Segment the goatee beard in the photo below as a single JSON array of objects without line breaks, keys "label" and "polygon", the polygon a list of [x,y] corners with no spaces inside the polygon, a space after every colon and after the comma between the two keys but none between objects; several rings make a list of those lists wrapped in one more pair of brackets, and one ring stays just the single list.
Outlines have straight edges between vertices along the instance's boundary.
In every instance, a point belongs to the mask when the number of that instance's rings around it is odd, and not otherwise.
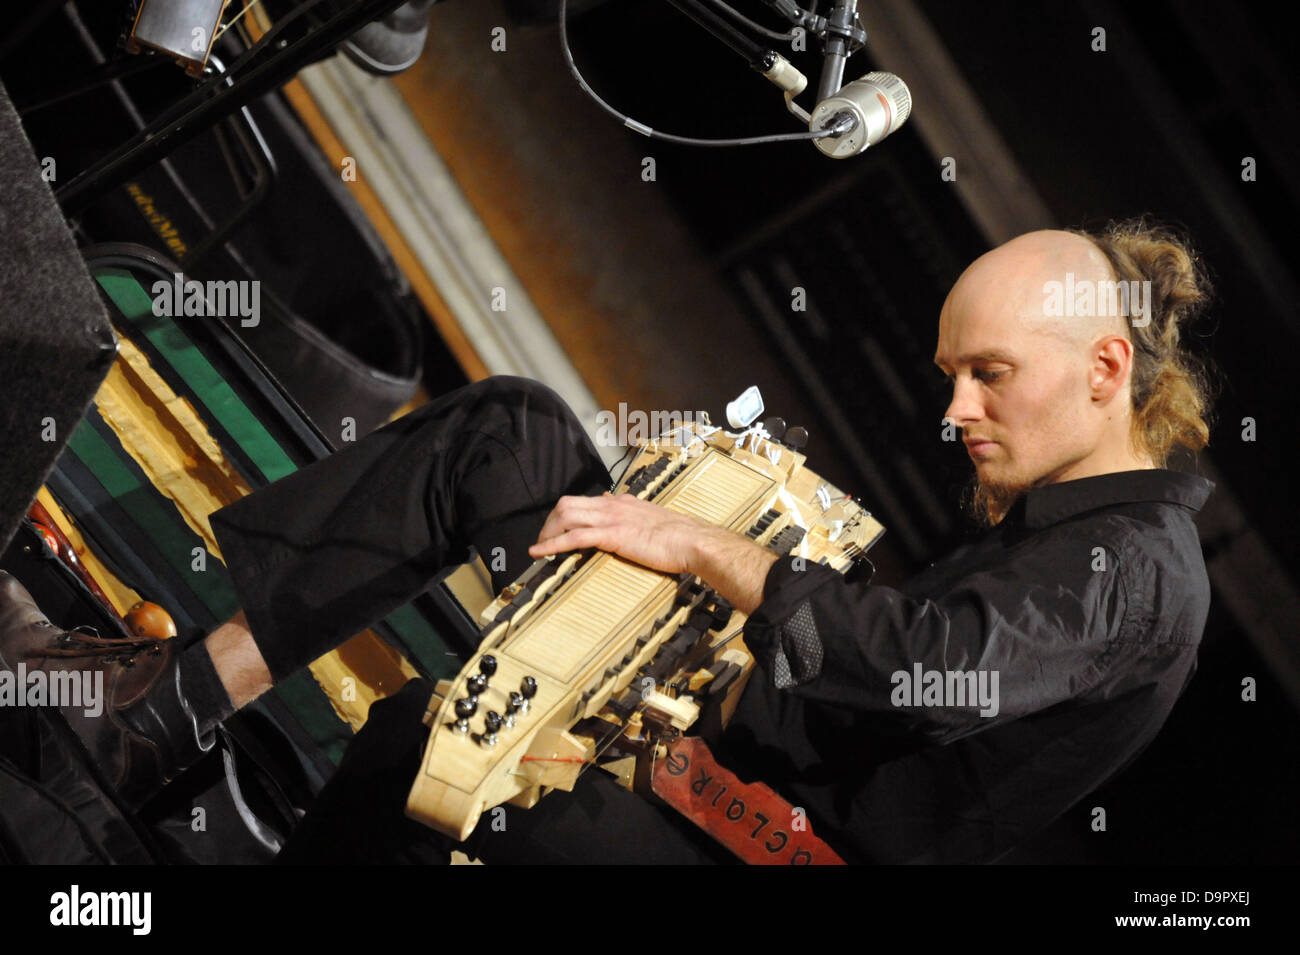
[{"label": "goatee beard", "polygon": [[990,529],[1000,523],[1015,502],[1028,490],[1030,485],[990,481],[981,482],[977,474],[973,475],[962,496],[963,510],[972,517],[981,528]]}]

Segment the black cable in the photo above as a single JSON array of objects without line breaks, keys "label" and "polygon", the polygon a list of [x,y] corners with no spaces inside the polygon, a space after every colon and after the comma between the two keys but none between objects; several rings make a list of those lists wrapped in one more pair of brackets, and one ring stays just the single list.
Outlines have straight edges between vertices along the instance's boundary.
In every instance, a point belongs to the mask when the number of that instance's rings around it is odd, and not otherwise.
[{"label": "black cable", "polygon": [[724,11],[734,19],[749,29],[769,38],[785,42],[792,41],[796,35],[793,30],[783,33],[763,26],[740,12],[722,0],[704,0],[712,5]]},{"label": "black cable", "polygon": [[706,139],[674,135],[655,130],[618,111],[602,99],[587,83],[577,68],[569,44],[567,32],[567,0],[560,0],[559,27],[562,51],[568,68],[581,89],[605,111],[624,125],[651,138],[687,145],[716,147],[721,146],[734,146],[775,142],[812,140],[843,134],[842,122],[821,130],[784,134],[724,139]]}]

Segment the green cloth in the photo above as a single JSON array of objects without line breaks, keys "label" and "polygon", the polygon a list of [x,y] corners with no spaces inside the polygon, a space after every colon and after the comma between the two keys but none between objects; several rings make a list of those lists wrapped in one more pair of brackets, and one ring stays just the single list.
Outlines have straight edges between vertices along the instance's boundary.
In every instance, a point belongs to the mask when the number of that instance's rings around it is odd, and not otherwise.
[{"label": "green cloth", "polygon": [[[266,485],[297,470],[293,460],[210,362],[176,320],[154,314],[152,298],[133,274],[119,268],[96,269],[96,280],[134,330],[147,339],[213,421],[219,424],[260,472]],[[238,598],[223,564],[218,573],[196,573],[191,570],[191,549],[197,539],[173,506],[169,511],[160,492],[143,486],[120,459],[121,449],[113,449],[88,421],[82,421],[71,438],[70,447],[124,509],[155,542],[170,564],[192,583],[195,594],[219,619],[227,619],[238,606]],[[274,690],[318,745],[337,765],[352,734],[350,725],[339,718],[329,700],[308,671],[302,671],[277,685]],[[401,638],[422,667],[436,678],[455,675],[461,664],[421,613],[408,604],[384,620]]]}]

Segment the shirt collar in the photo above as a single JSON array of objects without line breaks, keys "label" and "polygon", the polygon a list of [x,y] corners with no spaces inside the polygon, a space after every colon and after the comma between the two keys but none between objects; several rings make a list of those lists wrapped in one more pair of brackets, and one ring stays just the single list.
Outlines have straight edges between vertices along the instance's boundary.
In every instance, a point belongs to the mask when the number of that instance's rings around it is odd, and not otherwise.
[{"label": "shirt collar", "polygon": [[1193,474],[1162,469],[1146,469],[1110,473],[1037,487],[1029,490],[1020,501],[1025,527],[1032,529],[1043,528],[1097,508],[1117,504],[1144,502],[1160,502],[1180,504],[1198,512],[1216,485],[1207,479]]}]

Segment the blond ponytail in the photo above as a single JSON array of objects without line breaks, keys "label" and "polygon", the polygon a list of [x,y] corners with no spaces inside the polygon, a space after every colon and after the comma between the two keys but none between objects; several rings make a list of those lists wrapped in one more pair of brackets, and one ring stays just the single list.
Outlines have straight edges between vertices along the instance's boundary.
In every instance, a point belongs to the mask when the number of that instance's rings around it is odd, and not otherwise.
[{"label": "blond ponytail", "polygon": [[1134,348],[1134,359],[1130,382],[1133,408],[1133,445],[1162,467],[1176,444],[1195,451],[1208,445],[1211,396],[1207,367],[1187,350],[1181,342],[1183,330],[1193,318],[1202,312],[1212,297],[1212,287],[1204,266],[1185,240],[1167,227],[1148,223],[1144,217],[1109,223],[1101,232],[1068,230],[1089,239],[1106,255],[1119,282],[1150,281],[1149,322],[1129,326]]}]

